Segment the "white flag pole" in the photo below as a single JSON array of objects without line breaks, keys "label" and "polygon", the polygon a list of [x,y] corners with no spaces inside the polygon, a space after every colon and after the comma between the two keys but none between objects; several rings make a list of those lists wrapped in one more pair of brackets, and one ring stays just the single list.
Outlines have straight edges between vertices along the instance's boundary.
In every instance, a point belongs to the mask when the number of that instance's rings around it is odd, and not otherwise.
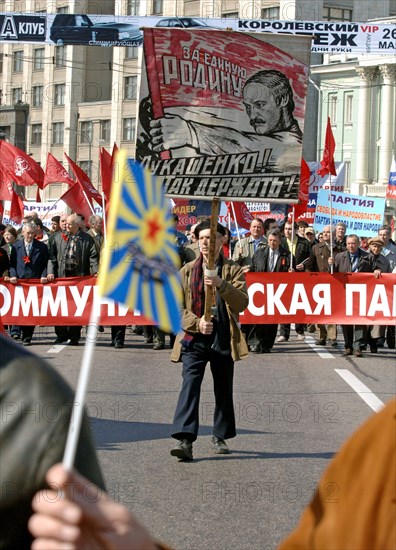
[{"label": "white flag pole", "polygon": [[[290,266],[292,269],[293,265],[293,247],[295,232],[295,208],[293,204],[292,211],[292,226],[291,241],[290,260]],[[286,220],[287,222],[287,217]]]},{"label": "white flag pole", "polygon": [[[332,184],[331,173],[329,173],[329,190],[330,196],[329,194],[330,212],[330,256],[333,260],[333,226],[332,205]],[[334,271],[333,262],[331,266],[330,267],[330,271],[332,275]]]},{"label": "white flag pole", "polygon": [[63,459],[63,466],[66,471],[71,471],[73,468],[80,432],[83,415],[84,411],[84,407],[92,361],[93,354],[96,342],[97,328],[100,321],[100,310],[93,306],[92,309],[83,354],[81,367],[71,416],[66,444]]},{"label": "white flag pole", "polygon": [[233,214],[234,221],[236,228],[237,232],[237,236],[239,244],[240,246],[241,244],[241,240],[240,235],[239,228],[236,217],[234,206],[233,202],[230,202]]},{"label": "white flag pole", "polygon": [[104,244],[106,244],[107,234],[106,221],[107,223],[106,214],[106,208],[105,197],[103,192],[103,190],[101,194],[102,196],[102,210],[103,226]]}]

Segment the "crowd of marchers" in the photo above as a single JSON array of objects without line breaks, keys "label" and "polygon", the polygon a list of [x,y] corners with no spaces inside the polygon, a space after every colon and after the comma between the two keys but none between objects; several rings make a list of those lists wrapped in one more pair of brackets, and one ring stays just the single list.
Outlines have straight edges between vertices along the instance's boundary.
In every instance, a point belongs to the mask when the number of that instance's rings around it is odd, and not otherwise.
[{"label": "crowd of marchers", "polygon": [[[326,226],[318,233],[304,221],[293,223],[287,220],[280,228],[276,219],[270,218],[263,220],[257,217],[252,220],[247,237],[232,237],[228,227],[224,227],[222,255],[238,264],[244,272],[361,272],[372,273],[377,279],[383,273],[396,272],[396,244],[391,238],[392,230],[389,225],[383,225],[375,238],[361,238],[354,234],[348,234],[345,223],[339,223],[334,227]],[[50,229],[46,228],[36,212],[24,217],[20,229],[0,223],[0,276],[12,284],[18,284],[18,279],[39,279],[42,284],[50,283],[59,277],[71,277],[97,274],[104,238],[102,217],[93,214],[87,221],[79,214],[64,214],[52,217]],[[304,341],[306,332],[315,334],[315,345],[337,347],[340,332],[343,336],[345,354],[362,358],[363,351],[367,349],[374,353],[386,345],[393,350],[395,346],[395,326],[385,326],[319,324],[314,325],[295,324],[296,339]],[[271,353],[275,344],[281,344],[289,340],[291,333],[291,324],[242,325],[243,333],[250,353]],[[184,232],[177,230],[175,241],[182,265],[195,261],[201,254],[199,243],[194,231],[203,218]],[[154,350],[165,350],[166,334],[154,326],[132,326],[132,331],[143,336],[146,342],[153,345]],[[54,326],[56,344],[79,345],[82,326]],[[30,345],[35,326],[8,326],[9,334],[24,345]],[[127,326],[112,326],[110,344],[116,348],[123,348]],[[174,345],[175,335],[169,334],[170,347]]]}]

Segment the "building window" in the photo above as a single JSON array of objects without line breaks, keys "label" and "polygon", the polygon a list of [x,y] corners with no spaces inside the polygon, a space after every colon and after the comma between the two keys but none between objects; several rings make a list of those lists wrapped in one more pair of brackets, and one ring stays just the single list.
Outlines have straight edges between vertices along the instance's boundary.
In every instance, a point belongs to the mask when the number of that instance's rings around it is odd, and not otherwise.
[{"label": "building window", "polygon": [[86,161],[80,161],[79,164],[81,168],[87,175],[91,180],[92,176],[92,161],[88,160]]},{"label": "building window", "polygon": [[54,104],[58,106],[62,106],[65,105],[66,84],[55,84]]},{"label": "building window", "polygon": [[42,137],[42,125],[40,124],[32,124],[31,129],[31,144],[34,145],[41,145]]},{"label": "building window", "polygon": [[57,13],[61,14],[65,14],[69,13],[69,11],[68,6],[61,6],[63,7],[58,7],[56,11],[57,11]]},{"label": "building window", "polygon": [[13,72],[22,72],[23,68],[23,50],[13,51]]},{"label": "building window", "polygon": [[127,100],[136,100],[137,98],[137,76],[130,76],[124,78],[124,99]]},{"label": "building window", "polygon": [[125,118],[124,120],[123,118],[122,137],[123,141],[134,141],[135,139],[136,127],[136,119],[134,118]]},{"label": "building window", "polygon": [[93,135],[93,123],[90,121],[84,121],[86,122],[81,122],[80,129],[80,143],[83,144],[90,144],[92,143]]},{"label": "building window", "polygon": [[42,70],[44,67],[44,57],[45,49],[43,48],[38,48],[33,50],[33,69],[36,70]]},{"label": "building window", "polygon": [[56,46],[55,49],[55,53],[54,57],[55,65],[56,68],[60,68],[65,67],[66,63],[66,50],[65,46]]},{"label": "building window", "polygon": [[20,87],[16,88],[15,87],[12,91],[12,103],[15,104],[22,103],[22,88]]},{"label": "building window", "polygon": [[140,0],[128,0],[127,9],[127,14],[130,15],[135,15],[135,16],[139,15],[140,7]]},{"label": "building window", "polygon": [[345,179],[344,183],[346,188],[350,189],[351,179],[351,162],[349,161],[344,161],[345,169]]},{"label": "building window", "polygon": [[32,87],[32,106],[35,107],[41,107],[43,104],[43,86],[39,85],[41,86],[36,86]]},{"label": "building window", "polygon": [[57,123],[53,123],[52,130],[52,144],[55,145],[63,145],[64,141],[64,123],[62,122],[55,122]]},{"label": "building window", "polygon": [[340,8],[325,6],[323,9],[323,19],[329,21],[352,21],[353,11],[352,9]]},{"label": "building window", "polygon": [[263,8],[261,11],[261,19],[274,20],[279,20],[280,9],[278,5],[275,7]]},{"label": "building window", "polygon": [[328,99],[328,115],[330,119],[331,124],[336,124],[337,122],[337,94],[329,94]]},{"label": "building window", "polygon": [[138,57],[138,53],[139,49],[138,47],[128,46],[125,50],[125,58],[128,59],[137,59]]},{"label": "building window", "polygon": [[3,72],[3,54],[1,51],[0,56],[0,74],[4,73]]},{"label": "building window", "polygon": [[102,120],[100,126],[100,139],[106,142],[109,142],[110,140],[111,124],[111,120]]},{"label": "building window", "polygon": [[345,102],[344,107],[345,111],[344,116],[344,120],[345,124],[352,124],[353,120],[353,94],[348,92],[345,96]]},{"label": "building window", "polygon": [[163,11],[163,0],[153,0],[152,7],[152,14],[155,15],[162,15]]},{"label": "building window", "polygon": [[221,19],[231,19],[238,20],[239,16],[239,13],[237,12],[230,12],[226,13],[223,13],[221,17],[223,18]]}]

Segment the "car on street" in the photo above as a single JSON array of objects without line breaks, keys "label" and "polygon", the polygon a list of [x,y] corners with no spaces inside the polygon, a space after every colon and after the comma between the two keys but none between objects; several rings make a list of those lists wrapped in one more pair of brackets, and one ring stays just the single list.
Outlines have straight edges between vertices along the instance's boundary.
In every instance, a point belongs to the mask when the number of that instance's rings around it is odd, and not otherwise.
[{"label": "car on street", "polygon": [[156,25],[156,27],[167,28],[216,28],[218,27],[213,27],[209,25],[202,20],[197,18],[187,17],[172,17],[168,18],[162,18]]}]

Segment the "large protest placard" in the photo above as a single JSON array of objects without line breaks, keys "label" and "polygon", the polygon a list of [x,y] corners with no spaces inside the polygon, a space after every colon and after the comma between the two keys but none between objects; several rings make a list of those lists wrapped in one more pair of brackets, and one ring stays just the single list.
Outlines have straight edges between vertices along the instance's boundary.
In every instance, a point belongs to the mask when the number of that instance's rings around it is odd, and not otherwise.
[{"label": "large protest placard", "polygon": [[385,199],[372,197],[348,195],[350,194],[332,192],[330,201],[330,192],[327,190],[320,190],[318,194],[317,203],[314,221],[314,227],[316,231],[322,231],[324,227],[331,224],[335,225],[339,222],[345,223],[347,227],[347,234],[355,234],[361,237],[372,237],[377,236],[379,228],[383,225],[384,221]]},{"label": "large protest placard", "polygon": [[[375,279],[372,273],[338,273],[333,275],[325,273],[248,273],[246,277],[249,297],[249,305],[240,318],[242,323],[253,324],[290,323],[327,323],[377,325],[394,324],[396,319],[395,280],[394,274],[383,274],[380,279]],[[57,279],[54,283],[42,285],[36,280],[20,280],[16,286],[0,279],[0,315],[4,324],[45,326],[60,325],[88,325],[92,308],[101,313],[101,325],[153,324],[152,320],[145,318],[139,311],[132,311],[108,298],[104,298],[99,295],[95,277],[72,277],[63,279]]]},{"label": "large protest placard", "polygon": [[220,31],[165,29],[145,29],[144,38],[144,57],[140,93],[139,122],[137,134],[136,158],[164,180],[166,194],[209,200],[215,197],[226,200],[297,201],[299,183],[310,42],[310,37],[280,37],[283,48],[287,42],[289,51],[282,50],[270,43],[263,36]]},{"label": "large protest placard", "polygon": [[97,3],[97,14],[79,14],[49,13],[45,14],[8,12],[0,13],[0,41],[9,43],[76,44],[91,46],[140,46],[143,40],[141,28],[151,27],[196,28],[229,28],[240,31],[298,35],[311,34],[313,38],[311,52],[328,53],[336,53],[395,54],[396,29],[393,24],[345,22],[339,21],[322,21],[280,20],[225,18],[219,14],[221,3],[210,2],[203,5],[209,17],[201,18],[180,16],[168,17],[124,15],[119,16],[101,13],[101,3]]}]

